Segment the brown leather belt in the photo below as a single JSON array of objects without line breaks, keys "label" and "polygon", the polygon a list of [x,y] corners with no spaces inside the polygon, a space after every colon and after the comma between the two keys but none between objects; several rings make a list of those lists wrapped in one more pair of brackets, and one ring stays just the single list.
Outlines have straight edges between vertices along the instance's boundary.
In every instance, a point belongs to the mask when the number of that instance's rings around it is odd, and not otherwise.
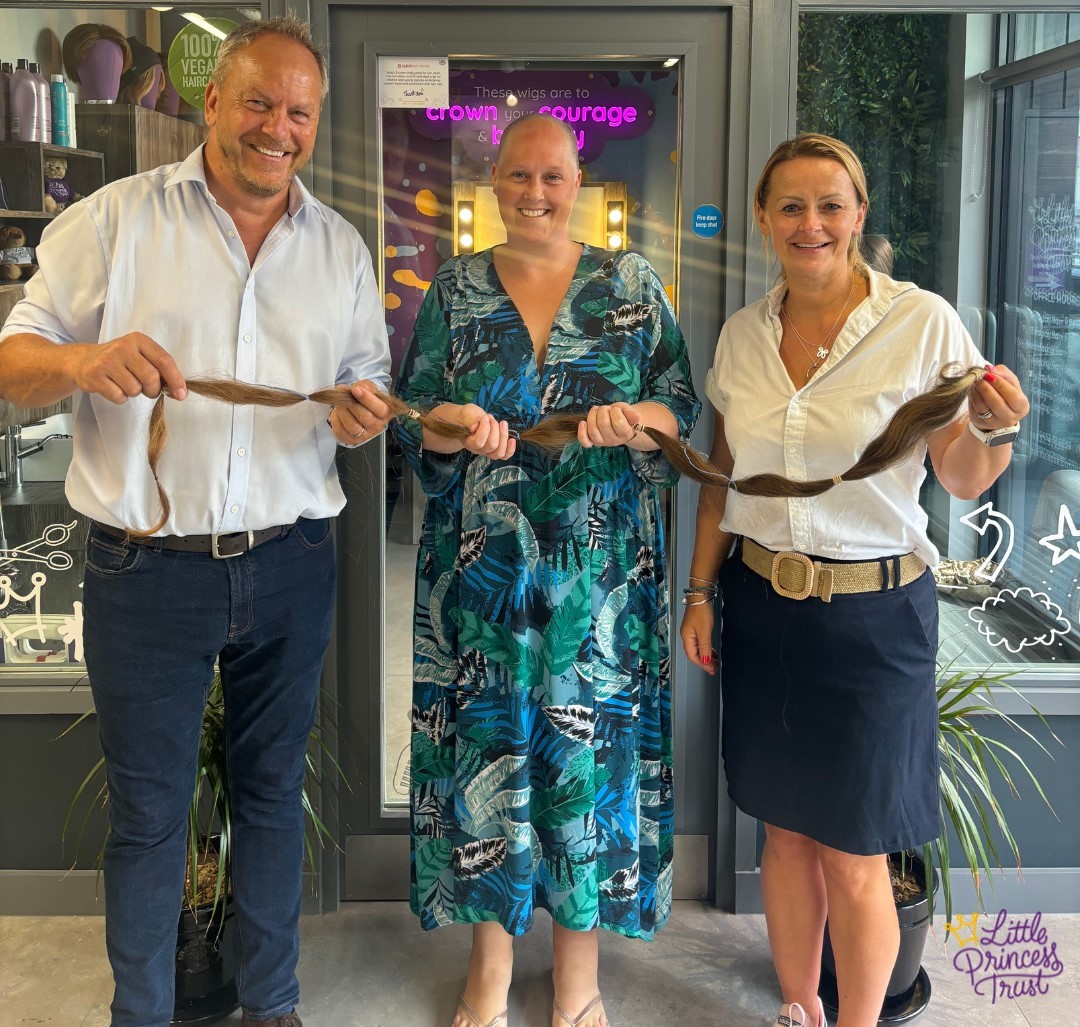
[{"label": "brown leather belt", "polygon": [[922,575],[926,568],[925,562],[914,553],[872,561],[847,563],[824,563],[798,552],[774,552],[745,537],[742,541],[742,560],[747,567],[770,582],[777,594],[797,601],[813,597],[828,603],[833,595],[864,593],[894,589],[910,583]]},{"label": "brown leather belt", "polygon": [[263,529],[224,534],[220,533],[182,536],[176,535],[163,536],[133,537],[122,529],[98,522],[93,522],[98,529],[115,538],[146,546],[160,547],[165,550],[209,555],[216,559],[226,559],[241,555],[266,542],[284,535],[293,525],[275,526]]}]

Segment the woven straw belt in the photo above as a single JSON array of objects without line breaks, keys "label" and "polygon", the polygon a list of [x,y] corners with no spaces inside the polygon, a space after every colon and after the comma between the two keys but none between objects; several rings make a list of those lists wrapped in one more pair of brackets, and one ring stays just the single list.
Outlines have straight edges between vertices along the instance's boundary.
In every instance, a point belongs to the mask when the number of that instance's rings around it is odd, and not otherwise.
[{"label": "woven straw belt", "polygon": [[[908,584],[922,575],[926,568],[925,562],[914,553],[872,561],[848,563],[823,563],[798,552],[774,552],[745,537],[742,543],[742,560],[747,567],[770,582],[777,594],[797,601],[813,597],[828,603],[833,595],[864,593],[894,589]],[[897,582],[897,564],[899,568],[899,578]]]}]

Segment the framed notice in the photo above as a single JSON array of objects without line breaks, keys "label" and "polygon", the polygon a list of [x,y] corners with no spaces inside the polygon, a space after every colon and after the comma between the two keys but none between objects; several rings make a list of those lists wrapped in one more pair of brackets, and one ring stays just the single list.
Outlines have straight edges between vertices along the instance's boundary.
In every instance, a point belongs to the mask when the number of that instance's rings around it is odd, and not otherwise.
[{"label": "framed notice", "polygon": [[381,108],[446,108],[449,104],[449,73],[448,58],[406,57],[382,56],[378,57],[379,103]]}]

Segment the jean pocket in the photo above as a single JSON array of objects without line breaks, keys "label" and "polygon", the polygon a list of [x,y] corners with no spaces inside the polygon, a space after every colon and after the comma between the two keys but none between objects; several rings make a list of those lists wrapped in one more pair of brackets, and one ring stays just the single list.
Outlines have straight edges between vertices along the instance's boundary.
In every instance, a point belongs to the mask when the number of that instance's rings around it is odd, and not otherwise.
[{"label": "jean pocket", "polygon": [[292,534],[297,538],[306,549],[314,551],[320,549],[330,541],[331,535],[331,528],[329,518],[314,519],[300,518],[292,530]]},{"label": "jean pocket", "polygon": [[87,539],[86,569],[95,573],[106,576],[118,576],[134,572],[141,564],[146,552],[146,548],[133,542],[115,538],[93,527]]}]

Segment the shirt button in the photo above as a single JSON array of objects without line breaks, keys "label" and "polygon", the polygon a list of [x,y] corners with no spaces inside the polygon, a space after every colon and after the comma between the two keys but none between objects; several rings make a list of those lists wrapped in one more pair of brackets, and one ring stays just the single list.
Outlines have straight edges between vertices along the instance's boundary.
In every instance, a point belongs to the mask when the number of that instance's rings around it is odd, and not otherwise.
[{"label": "shirt button", "polygon": [[239,512],[239,507],[238,505],[234,505],[230,507],[230,512],[234,513],[235,514]]},{"label": "shirt button", "polygon": [[228,237],[232,238],[236,236],[235,235],[234,231],[230,230],[229,229],[228,233]]},{"label": "shirt button", "polygon": [[244,338],[244,341],[250,343],[252,338],[250,334],[245,334],[243,338]]},{"label": "shirt button", "polygon": [[794,446],[789,446],[788,449],[789,453],[795,453],[798,449]]},{"label": "shirt button", "polygon": [[237,450],[237,456],[244,457],[246,454],[246,449],[242,447]]}]

